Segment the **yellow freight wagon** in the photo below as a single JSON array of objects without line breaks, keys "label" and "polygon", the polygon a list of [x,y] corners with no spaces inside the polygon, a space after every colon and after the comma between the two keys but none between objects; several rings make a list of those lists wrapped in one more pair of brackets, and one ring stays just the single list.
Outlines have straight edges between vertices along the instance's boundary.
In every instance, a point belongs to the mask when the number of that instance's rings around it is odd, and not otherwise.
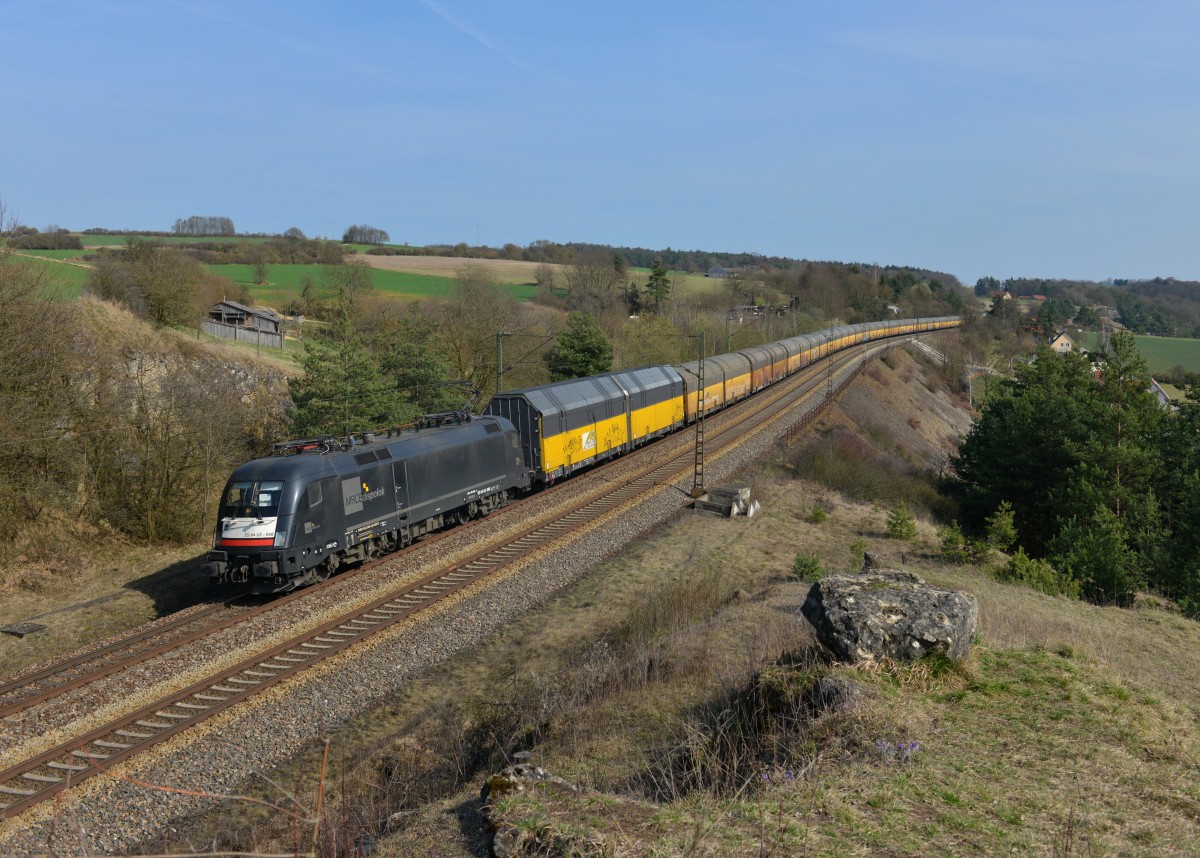
[{"label": "yellow freight wagon", "polygon": [[498,393],[487,406],[484,413],[503,416],[511,420],[519,433],[526,461],[536,481],[550,482],[579,468],[632,449],[684,424],[683,383],[673,367],[655,366],[566,381],[525,389]]}]

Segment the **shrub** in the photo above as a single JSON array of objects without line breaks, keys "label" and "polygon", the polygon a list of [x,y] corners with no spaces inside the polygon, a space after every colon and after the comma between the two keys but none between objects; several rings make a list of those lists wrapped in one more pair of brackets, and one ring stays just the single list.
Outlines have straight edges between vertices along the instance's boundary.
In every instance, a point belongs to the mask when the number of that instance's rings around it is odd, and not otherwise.
[{"label": "shrub", "polygon": [[1063,595],[1078,599],[1080,592],[1080,584],[1068,575],[1055,570],[1053,566],[1045,560],[1028,557],[1022,548],[1018,548],[1017,553],[1004,565],[997,568],[993,573],[997,580],[1008,583],[1019,583],[1051,595]]},{"label": "shrub", "polygon": [[938,530],[941,543],[940,555],[944,561],[957,564],[981,562],[987,555],[988,547],[984,542],[966,537],[957,522],[953,520],[950,524]]},{"label": "shrub", "polygon": [[51,232],[27,234],[9,238],[8,246],[13,249],[42,250],[57,250],[61,249],[74,250],[83,250],[81,239],[77,236],[68,234],[65,230]]},{"label": "shrub", "polygon": [[968,562],[970,555],[967,540],[957,522],[953,520],[950,524],[940,529],[939,534],[941,541],[941,558],[947,562],[961,564]]},{"label": "shrub", "polygon": [[824,522],[828,519],[828,514],[825,509],[819,505],[814,505],[808,517],[808,521],[813,524],[820,524]]},{"label": "shrub", "polygon": [[1014,522],[1014,513],[1012,505],[1007,501],[1001,501],[995,513],[986,519],[986,541],[989,546],[1000,551],[1008,551],[1017,541],[1018,535]]},{"label": "shrub", "polygon": [[917,531],[915,519],[909,511],[905,502],[902,500],[897,502],[889,514],[887,520],[887,532],[890,537],[897,539],[912,539],[916,537]]},{"label": "shrub", "polygon": [[851,570],[857,570],[862,568],[865,553],[869,547],[868,541],[860,537],[851,542],[848,548],[850,556],[850,566]]},{"label": "shrub", "polygon": [[791,569],[791,576],[796,580],[817,581],[824,575],[824,570],[821,565],[819,557],[814,553],[796,553]]}]

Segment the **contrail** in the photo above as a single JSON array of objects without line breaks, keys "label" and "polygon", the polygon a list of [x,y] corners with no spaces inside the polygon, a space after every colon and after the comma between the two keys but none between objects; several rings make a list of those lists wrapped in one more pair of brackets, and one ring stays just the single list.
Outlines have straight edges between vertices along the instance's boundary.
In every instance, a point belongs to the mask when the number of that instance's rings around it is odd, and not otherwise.
[{"label": "contrail", "polygon": [[425,6],[457,30],[473,39],[486,48],[500,57],[513,66],[529,73],[549,77],[550,76],[521,62],[485,34],[468,25],[450,13],[436,0],[419,0]]}]

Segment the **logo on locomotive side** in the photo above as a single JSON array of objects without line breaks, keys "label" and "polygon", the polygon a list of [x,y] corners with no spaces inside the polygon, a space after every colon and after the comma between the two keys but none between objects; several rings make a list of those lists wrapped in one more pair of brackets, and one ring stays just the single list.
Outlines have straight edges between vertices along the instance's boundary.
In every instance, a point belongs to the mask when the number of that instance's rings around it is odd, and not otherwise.
[{"label": "logo on locomotive side", "polygon": [[384,496],[387,490],[382,486],[372,490],[366,482],[360,482],[357,478],[342,480],[342,490],[345,513],[350,514],[362,511],[364,503]]}]

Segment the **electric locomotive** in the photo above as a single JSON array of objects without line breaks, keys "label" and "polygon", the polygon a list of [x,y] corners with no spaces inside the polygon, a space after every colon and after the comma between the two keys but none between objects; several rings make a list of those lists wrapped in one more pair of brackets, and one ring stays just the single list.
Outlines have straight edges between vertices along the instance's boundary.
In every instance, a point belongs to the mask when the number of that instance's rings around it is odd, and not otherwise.
[{"label": "electric locomotive", "polygon": [[516,430],[506,418],[456,412],[425,417],[412,428],[351,436],[347,444],[328,436],[276,444],[272,455],[243,464],[233,472],[222,495],[213,548],[208,554],[207,573],[215,583],[249,583],[254,594],[284,592],[325,579],[343,565],[375,557],[408,545],[420,535],[494,511],[531,483]]}]

